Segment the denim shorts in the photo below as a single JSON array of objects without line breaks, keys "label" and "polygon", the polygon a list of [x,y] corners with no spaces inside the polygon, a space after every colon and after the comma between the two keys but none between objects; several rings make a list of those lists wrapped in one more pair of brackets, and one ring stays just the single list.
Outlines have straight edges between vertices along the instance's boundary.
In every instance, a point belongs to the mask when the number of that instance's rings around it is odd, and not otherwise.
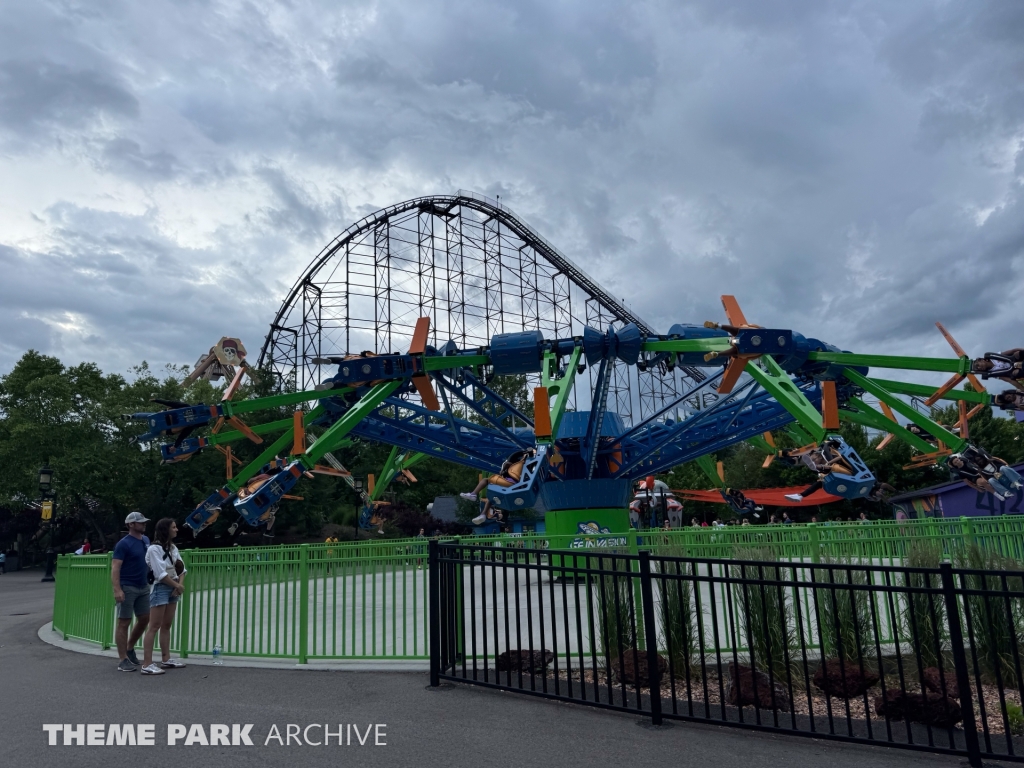
[{"label": "denim shorts", "polygon": [[118,619],[130,619],[134,616],[141,616],[150,614],[150,590],[148,585],[142,586],[122,585],[122,589],[125,599],[116,605]]},{"label": "denim shorts", "polygon": [[153,588],[150,598],[150,606],[158,607],[170,604],[175,604],[179,601],[180,595],[174,595],[172,587],[162,583],[156,583]]}]

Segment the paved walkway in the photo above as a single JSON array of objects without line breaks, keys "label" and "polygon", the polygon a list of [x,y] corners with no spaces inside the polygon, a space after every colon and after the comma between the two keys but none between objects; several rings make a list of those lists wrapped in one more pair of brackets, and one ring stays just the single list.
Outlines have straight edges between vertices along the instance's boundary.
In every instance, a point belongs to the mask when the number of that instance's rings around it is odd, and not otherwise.
[{"label": "paved walkway", "polygon": [[[436,691],[426,689],[426,674],[407,672],[320,671],[193,665],[156,678],[116,672],[111,658],[70,652],[40,641],[38,631],[51,617],[53,585],[40,583],[41,571],[28,571],[0,576],[0,751],[5,765],[46,768],[190,765],[222,768],[295,765],[414,766],[587,766],[686,766],[722,768],[910,768],[960,765],[958,760],[882,748],[851,746],[799,738],[746,732],[714,726],[679,724],[656,730],[641,726],[635,717],[462,686]],[[157,746],[151,748],[48,746],[42,724],[53,723],[154,723]],[[364,732],[367,724],[386,723],[386,747],[359,746],[278,746],[276,741],[263,745],[274,724],[285,737],[288,723],[304,727],[315,723],[355,723]],[[167,725],[212,724],[252,724],[253,747],[167,747]],[[314,728],[309,735],[315,741],[321,729]]]}]

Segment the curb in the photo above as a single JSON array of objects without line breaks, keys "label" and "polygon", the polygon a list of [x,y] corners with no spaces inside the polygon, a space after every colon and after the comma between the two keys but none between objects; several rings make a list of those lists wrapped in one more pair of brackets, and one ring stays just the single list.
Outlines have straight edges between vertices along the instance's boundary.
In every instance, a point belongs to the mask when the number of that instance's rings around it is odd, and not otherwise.
[{"label": "curb", "polygon": [[[299,664],[290,660],[265,660],[229,657],[225,657],[222,663],[215,665],[210,655],[189,653],[187,664],[197,666],[219,666],[225,668],[240,668],[274,670],[335,671],[360,672],[429,672],[429,660],[411,660],[395,659],[391,660],[365,659],[312,661],[306,664]],[[41,641],[62,650],[117,660],[117,652],[113,648],[105,650],[95,643],[74,639],[65,639],[58,633],[52,630],[52,621],[42,625],[36,634]]]}]

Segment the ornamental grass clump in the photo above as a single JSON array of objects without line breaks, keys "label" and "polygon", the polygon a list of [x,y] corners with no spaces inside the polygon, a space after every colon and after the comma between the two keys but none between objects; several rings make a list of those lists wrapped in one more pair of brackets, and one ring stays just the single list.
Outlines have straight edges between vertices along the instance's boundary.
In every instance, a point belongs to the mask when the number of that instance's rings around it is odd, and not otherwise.
[{"label": "ornamental grass clump", "polygon": [[661,646],[670,660],[675,674],[687,676],[692,675],[698,650],[697,629],[693,598],[692,583],[685,577],[691,574],[691,564],[676,562],[657,561],[658,575],[654,576],[658,585],[659,602],[658,607],[661,627],[660,640]]},{"label": "ornamental grass clump", "polygon": [[637,647],[635,602],[633,593],[634,575],[630,567],[631,561],[614,557],[593,557],[589,566],[611,572],[602,574],[595,580],[594,589],[597,597],[601,647],[610,672],[619,667],[619,657]]},{"label": "ornamental grass clump", "polygon": [[[935,592],[903,592],[904,605],[899,620],[904,641],[919,655],[922,668],[938,667],[940,655],[947,637],[944,599],[939,592],[941,585],[938,573],[925,573],[905,572],[904,577],[904,586],[914,589],[927,589]],[[908,568],[937,569],[943,560],[943,551],[940,543],[923,539],[910,542],[904,564]]]},{"label": "ornamental grass clump", "polygon": [[1024,592],[1024,564],[977,545],[969,545],[957,553],[957,567],[970,571],[965,575],[965,585],[970,592],[982,592],[964,595],[964,615],[967,625],[965,634],[974,646],[985,671],[991,678],[1000,679],[1005,686],[1017,687],[1016,658],[1024,659],[1024,599],[1018,596]]},{"label": "ornamental grass clump", "polygon": [[828,659],[841,659],[854,665],[858,665],[868,652],[871,644],[872,615],[868,590],[850,587],[865,587],[869,585],[869,574],[865,571],[851,569],[849,560],[837,559],[825,559],[823,563],[834,567],[816,572],[815,579],[825,586],[815,589],[816,604],[819,620],[819,636],[824,657]]},{"label": "ornamental grass clump", "polygon": [[741,562],[730,566],[732,576],[746,581],[733,584],[733,595],[739,620],[739,634],[737,644],[748,648],[752,668],[773,673],[776,680],[786,679],[789,674],[793,649],[797,647],[795,620],[790,618],[793,611],[786,587],[764,582],[781,581],[785,576],[783,567],[773,561],[771,550],[759,548],[736,549],[735,556]]},{"label": "ornamental grass clump", "polygon": [[870,594],[866,588],[871,584],[868,572],[854,568],[849,559],[826,559],[827,569],[814,569],[813,603],[818,623],[818,638],[822,653],[822,660],[812,679],[813,684],[828,695],[848,699],[861,696],[878,682],[877,659],[871,654],[873,643],[873,619]]}]

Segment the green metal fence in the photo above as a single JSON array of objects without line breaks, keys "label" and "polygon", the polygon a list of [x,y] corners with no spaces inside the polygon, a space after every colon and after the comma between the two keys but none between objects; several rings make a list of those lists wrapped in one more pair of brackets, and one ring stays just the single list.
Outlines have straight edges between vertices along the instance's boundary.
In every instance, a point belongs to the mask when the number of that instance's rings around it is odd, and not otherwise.
[{"label": "green metal fence", "polygon": [[[224,656],[293,659],[300,663],[321,659],[426,659],[429,655],[427,629],[427,547],[424,538],[265,547],[189,550],[181,552],[189,571],[172,633],[172,648],[182,655],[211,653],[218,644]],[[631,554],[646,549],[681,557],[734,558],[749,549],[789,563],[812,563],[838,559],[885,566],[902,564],[912,541],[930,541],[940,544],[948,559],[972,543],[1024,562],[1024,517],[936,519],[855,523],[694,528],[576,536],[500,535],[466,539],[476,545],[529,550],[606,548]],[[85,639],[109,648],[113,642],[114,606],[110,588],[110,555],[66,556],[58,558],[53,627],[67,638]]]},{"label": "green metal fence", "polygon": [[111,579],[111,555],[60,556],[57,561],[53,619],[53,629],[62,633],[64,639],[75,638],[96,642],[107,648],[113,644],[114,607]]}]

